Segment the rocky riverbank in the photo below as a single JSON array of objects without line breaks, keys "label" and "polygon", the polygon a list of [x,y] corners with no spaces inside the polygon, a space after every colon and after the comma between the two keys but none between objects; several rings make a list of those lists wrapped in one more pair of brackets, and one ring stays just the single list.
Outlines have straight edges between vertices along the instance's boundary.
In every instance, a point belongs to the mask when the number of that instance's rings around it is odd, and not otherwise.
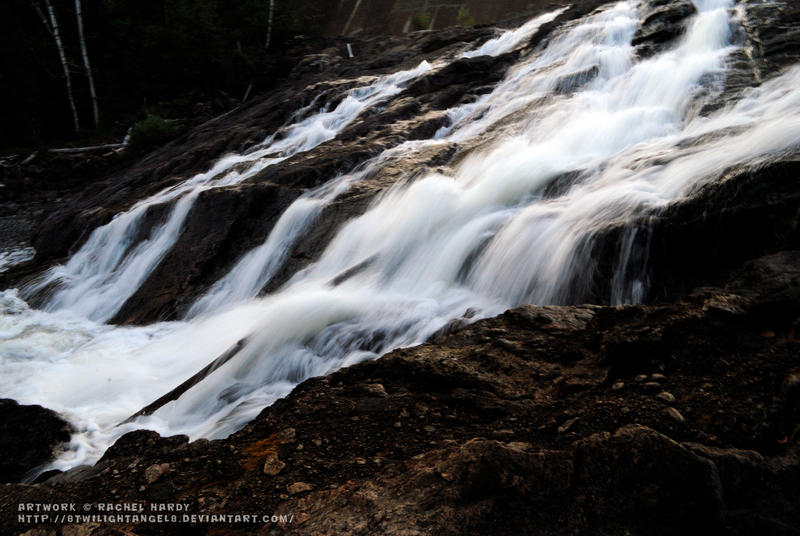
[{"label": "rocky riverbank", "polygon": [[125,434],[94,467],[77,468],[36,485],[6,484],[0,491],[2,533],[28,532],[34,525],[17,521],[17,504],[71,502],[97,504],[106,502],[143,504],[186,503],[189,514],[293,514],[292,522],[218,525],[205,523],[38,525],[35,534],[475,534],[797,534],[800,521],[800,341],[800,252],[783,252],[746,263],[721,287],[701,287],[673,304],[641,306],[523,307],[445,334],[420,347],[397,350],[377,360],[304,382],[289,396],[263,411],[249,426],[225,440],[188,442],[185,436],[166,438],[144,431]]}]

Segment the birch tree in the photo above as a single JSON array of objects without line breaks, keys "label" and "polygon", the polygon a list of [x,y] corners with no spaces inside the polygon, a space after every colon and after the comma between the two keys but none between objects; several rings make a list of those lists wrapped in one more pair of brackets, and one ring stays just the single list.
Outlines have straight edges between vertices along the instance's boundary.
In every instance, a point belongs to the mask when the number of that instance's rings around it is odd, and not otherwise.
[{"label": "birch tree", "polygon": [[60,32],[56,15],[50,0],[44,0],[44,4],[46,8],[46,13],[42,11],[37,0],[31,0],[32,5],[36,11],[48,32],[54,40],[58,52],[61,65],[63,70],[67,96],[69,101],[73,119],[74,128],[77,133],[80,129],[80,125],[78,113],[73,94],[71,76]]},{"label": "birch tree", "polygon": [[92,103],[94,124],[96,128],[99,124],[99,112],[98,103],[93,76],[84,35],[81,0],[75,0],[75,9],[78,33],[82,57],[88,80],[89,89]]},{"label": "birch tree", "polygon": [[265,49],[268,49],[270,45],[272,29],[274,8],[274,0],[270,0],[269,6],[268,21],[268,25],[266,38],[265,45]]}]

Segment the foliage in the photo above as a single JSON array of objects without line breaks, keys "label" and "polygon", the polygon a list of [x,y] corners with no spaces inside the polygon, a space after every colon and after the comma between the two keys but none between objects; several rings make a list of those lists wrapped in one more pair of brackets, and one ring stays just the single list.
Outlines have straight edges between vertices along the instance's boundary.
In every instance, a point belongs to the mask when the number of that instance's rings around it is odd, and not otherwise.
[{"label": "foliage", "polygon": [[428,12],[415,12],[411,18],[411,27],[412,31],[426,30],[430,27],[431,19],[431,14]]},{"label": "foliage", "polygon": [[165,143],[177,135],[180,129],[173,123],[157,115],[152,114],[148,114],[146,118],[134,124],[130,133],[130,137],[126,151],[135,154],[144,153]]},{"label": "foliage", "polygon": [[459,8],[457,15],[457,21],[458,25],[466,27],[473,27],[476,22],[474,16],[470,12],[469,8],[465,4]]}]

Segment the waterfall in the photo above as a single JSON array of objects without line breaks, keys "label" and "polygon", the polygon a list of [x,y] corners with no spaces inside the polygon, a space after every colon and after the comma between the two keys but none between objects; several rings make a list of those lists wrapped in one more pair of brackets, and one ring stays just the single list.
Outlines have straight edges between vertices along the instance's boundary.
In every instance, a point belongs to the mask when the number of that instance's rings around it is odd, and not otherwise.
[{"label": "waterfall", "polygon": [[[58,469],[96,460],[121,433],[144,427],[161,433],[216,438],[232,433],[302,381],[380,355],[392,349],[421,343],[442,327],[470,310],[470,320],[491,316],[522,303],[554,304],[578,301],[590,277],[585,245],[598,232],[659,211],[734,166],[772,157],[796,148],[800,139],[800,65],[729,98],[713,112],[701,114],[702,105],[720,97],[719,83],[728,73],[727,58],[738,47],[731,37],[740,22],[730,0],[696,0],[697,13],[688,20],[685,35],[670,47],[648,58],[639,58],[631,42],[643,16],[638,2],[627,0],[612,4],[561,29],[542,47],[524,53],[493,90],[472,102],[445,111],[450,122],[430,139],[404,143],[299,198],[280,218],[263,244],[234,262],[232,270],[197,301],[186,320],[139,327],[116,327],[103,324],[174,243],[194,199],[203,190],[250,179],[263,169],[331,138],[366,108],[399,93],[409,81],[444,64],[447,60],[377,79],[354,90],[334,109],[296,117],[281,139],[274,136],[248,153],[223,157],[212,169],[141,202],[96,231],[67,264],[50,272],[45,282],[61,284],[44,311],[31,309],[14,289],[0,293],[0,385],[3,395],[53,408],[65,415],[77,428],[69,449],[54,464]],[[452,166],[387,189],[364,213],[344,223],[319,257],[271,295],[258,295],[283,262],[288,251],[316,222],[321,209],[386,162],[412,158],[416,151],[438,144],[456,144],[464,155]],[[175,400],[147,415],[117,427],[124,419],[186,380],[240,341],[245,341],[232,357]],[[171,202],[169,218],[142,243],[130,243],[148,206]],[[644,281],[623,269],[614,278],[616,300],[641,298]],[[476,49],[492,53],[519,47],[525,41],[506,37]],[[630,258],[636,235],[631,231],[622,258]]]},{"label": "waterfall", "polygon": [[[229,155],[221,159],[209,170],[137,203],[129,210],[119,214],[109,223],[95,230],[77,253],[72,256],[66,265],[55,267],[30,289],[30,294],[55,283],[59,286],[44,308],[49,311],[69,310],[92,320],[107,321],[119,310],[176,242],[186,217],[200,193],[207,190],[234,185],[250,179],[268,167],[275,165],[301,152],[308,151],[333,138],[366,109],[398,93],[411,81],[434,68],[427,62],[423,62],[416,68],[377,78],[367,85],[350,90],[332,111],[327,104],[310,117],[303,117],[303,109],[295,116],[296,122],[282,128],[248,153],[241,155]],[[132,244],[147,210],[166,203],[173,203],[165,222],[155,227],[144,241]]]}]

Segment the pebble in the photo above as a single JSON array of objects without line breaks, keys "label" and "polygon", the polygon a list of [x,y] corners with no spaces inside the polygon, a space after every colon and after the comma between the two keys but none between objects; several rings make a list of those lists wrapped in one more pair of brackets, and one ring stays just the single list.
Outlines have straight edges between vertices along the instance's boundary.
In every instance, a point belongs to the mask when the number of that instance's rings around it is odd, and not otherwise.
[{"label": "pebble", "polygon": [[674,403],[676,399],[675,398],[671,393],[664,391],[663,391],[656,395],[657,399],[669,404]]},{"label": "pebble", "polygon": [[301,493],[312,490],[314,488],[310,484],[303,482],[296,482],[288,486],[288,490],[291,495],[295,495]]},{"label": "pebble", "polygon": [[641,374],[639,375],[638,375],[633,379],[638,382],[645,382],[647,379],[647,375]]},{"label": "pebble", "polygon": [[665,375],[659,373],[655,373],[650,376],[651,381],[657,381],[662,382],[666,380],[667,379]]},{"label": "pebble", "polygon": [[169,471],[170,467],[166,462],[161,464],[154,464],[146,468],[144,472],[144,477],[145,481],[149,484],[155,483],[159,478]]},{"label": "pebble", "polygon": [[270,475],[276,475],[287,465],[279,459],[276,453],[272,453],[267,459],[263,467],[263,473]]},{"label": "pebble", "polygon": [[663,413],[667,416],[675,420],[676,421],[681,423],[685,421],[685,419],[681,413],[677,409],[673,407],[669,407],[664,409]]},{"label": "pebble", "polygon": [[618,381],[613,384],[611,388],[613,391],[617,391],[622,389],[625,385],[624,382],[620,381]]}]

